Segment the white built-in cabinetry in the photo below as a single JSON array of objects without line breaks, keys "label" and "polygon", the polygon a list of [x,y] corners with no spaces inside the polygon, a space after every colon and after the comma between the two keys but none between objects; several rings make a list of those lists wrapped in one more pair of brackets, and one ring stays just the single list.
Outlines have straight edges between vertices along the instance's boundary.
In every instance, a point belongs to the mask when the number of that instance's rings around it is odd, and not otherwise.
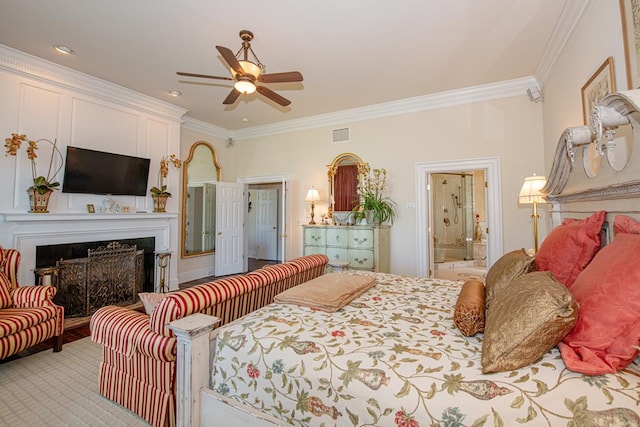
[{"label": "white built-in cabinetry", "polygon": [[329,262],[348,262],[348,268],[355,270],[365,270],[379,272],[389,272],[390,259],[389,246],[390,226],[368,226],[364,225],[350,226],[338,226],[306,225],[304,229],[304,255],[323,254],[329,256]]}]

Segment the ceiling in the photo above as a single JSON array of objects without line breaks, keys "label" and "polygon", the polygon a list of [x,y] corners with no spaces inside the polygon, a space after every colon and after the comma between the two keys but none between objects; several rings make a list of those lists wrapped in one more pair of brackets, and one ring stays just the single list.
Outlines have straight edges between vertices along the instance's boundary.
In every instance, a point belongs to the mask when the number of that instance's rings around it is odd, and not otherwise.
[{"label": "ceiling", "polygon": [[[286,0],[245,0],[241,2],[205,0],[2,0],[0,19],[0,44],[25,52],[185,108],[188,116],[230,130],[235,130],[508,80],[534,76],[543,58],[565,5],[576,0],[401,0],[325,0],[317,2]],[[180,77],[176,71],[227,76],[230,72],[214,46],[222,45],[236,53],[242,44],[238,34],[243,28],[254,32],[253,49],[269,73],[299,70],[304,75],[304,82],[272,84],[266,86],[292,101],[289,107],[281,107],[258,94],[242,96],[234,105],[224,106],[222,102],[231,89],[231,82]],[[65,44],[74,50],[74,55],[61,55],[52,48],[56,44]],[[177,98],[169,95],[168,90],[179,90],[183,95]]]}]

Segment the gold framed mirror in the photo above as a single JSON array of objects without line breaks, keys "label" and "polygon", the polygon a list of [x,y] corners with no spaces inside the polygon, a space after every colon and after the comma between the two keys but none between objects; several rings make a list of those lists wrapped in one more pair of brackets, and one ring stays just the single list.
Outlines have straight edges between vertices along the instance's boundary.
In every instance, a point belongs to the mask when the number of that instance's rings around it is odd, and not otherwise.
[{"label": "gold framed mirror", "polygon": [[182,219],[181,254],[183,258],[213,253],[215,249],[215,183],[221,181],[221,169],[219,165],[215,148],[205,141],[198,141],[191,146],[189,156],[184,162],[182,182]]},{"label": "gold framed mirror", "polygon": [[[367,165],[358,155],[351,153],[342,153],[335,157],[332,162],[328,167],[329,193],[329,217],[334,218],[334,222],[342,222],[355,206],[358,200],[357,188],[360,175],[366,172]],[[333,214],[337,214],[335,219]]]}]

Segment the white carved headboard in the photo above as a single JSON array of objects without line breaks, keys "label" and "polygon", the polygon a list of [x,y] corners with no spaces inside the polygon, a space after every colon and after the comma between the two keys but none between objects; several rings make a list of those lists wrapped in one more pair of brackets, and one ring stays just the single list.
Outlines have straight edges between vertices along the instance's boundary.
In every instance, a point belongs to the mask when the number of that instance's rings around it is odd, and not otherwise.
[{"label": "white carved headboard", "polygon": [[591,125],[566,128],[557,144],[553,165],[544,188],[545,198],[553,205],[550,212],[552,224],[556,226],[566,217],[585,217],[598,210],[606,210],[607,220],[611,224],[616,214],[628,215],[640,220],[640,90],[629,90],[608,95],[591,111]]}]

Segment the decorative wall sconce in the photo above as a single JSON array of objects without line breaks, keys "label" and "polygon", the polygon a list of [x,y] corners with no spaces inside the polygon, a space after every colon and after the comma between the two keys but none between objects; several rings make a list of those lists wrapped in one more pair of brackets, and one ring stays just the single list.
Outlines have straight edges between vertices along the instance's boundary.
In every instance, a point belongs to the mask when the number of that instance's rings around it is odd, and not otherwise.
[{"label": "decorative wall sconce", "polygon": [[306,195],[304,202],[306,203],[310,203],[311,205],[311,219],[309,223],[309,224],[314,225],[317,223],[314,220],[314,207],[316,202],[320,201],[320,198],[318,190],[313,187],[309,189]]}]

